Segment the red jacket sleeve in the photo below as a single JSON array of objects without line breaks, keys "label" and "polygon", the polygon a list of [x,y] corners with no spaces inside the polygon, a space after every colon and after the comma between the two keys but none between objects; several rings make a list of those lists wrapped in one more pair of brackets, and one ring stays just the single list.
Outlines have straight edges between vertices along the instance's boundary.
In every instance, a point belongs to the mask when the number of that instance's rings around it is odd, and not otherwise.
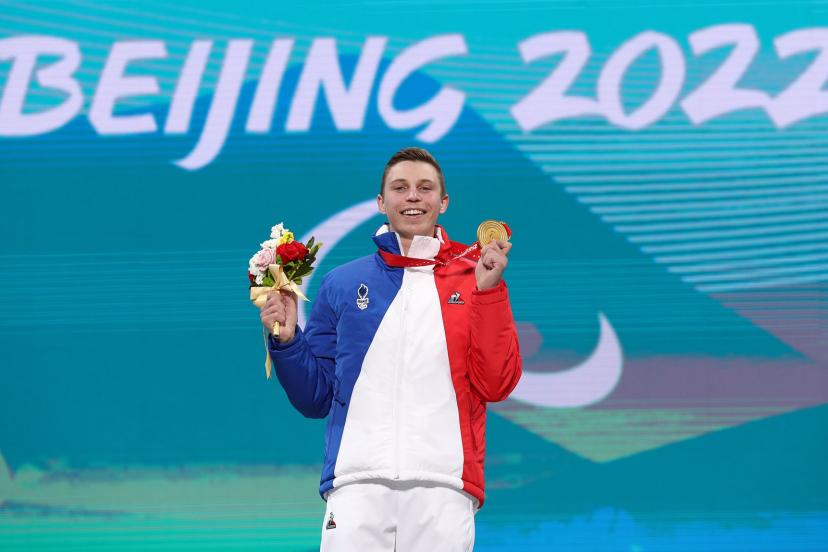
[{"label": "red jacket sleeve", "polygon": [[470,347],[468,359],[468,368],[470,380],[473,388],[485,401],[492,402],[505,400],[517,384],[522,373],[518,339],[505,282],[501,280],[499,284],[493,288],[482,291],[475,290],[472,295],[470,321]]}]

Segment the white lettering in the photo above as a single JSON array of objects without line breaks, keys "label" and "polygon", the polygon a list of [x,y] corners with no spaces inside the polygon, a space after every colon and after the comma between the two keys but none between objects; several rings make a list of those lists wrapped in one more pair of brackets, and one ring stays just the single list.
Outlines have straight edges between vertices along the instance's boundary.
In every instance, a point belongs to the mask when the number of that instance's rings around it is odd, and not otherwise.
[{"label": "white lettering", "polygon": [[779,128],[784,128],[804,119],[828,112],[828,91],[822,90],[828,80],[828,28],[813,28],[793,31],[776,38],[774,42],[779,57],[785,59],[791,56],[815,50],[820,51],[804,72],[771,103],[769,111],[772,119]]},{"label": "white lettering", "polygon": [[534,36],[521,42],[518,47],[524,62],[529,63],[564,51],[565,55],[559,65],[533,90],[524,98],[511,108],[511,114],[524,132],[529,132],[542,126],[562,119],[601,113],[601,109],[595,100],[583,97],[565,96],[566,92],[575,80],[589,59],[591,51],[587,37],[583,32],[568,31],[546,33]]},{"label": "white lettering", "polygon": [[351,81],[350,90],[345,88],[339,64],[335,39],[329,38],[314,39],[293,98],[286,126],[287,131],[307,131],[310,127],[311,119],[320,87],[324,89],[331,115],[338,130],[360,130],[363,125],[368,101],[377,70],[387,39],[383,37],[369,37],[366,41]]},{"label": "white lettering", "polygon": [[197,145],[189,155],[182,159],[174,162],[178,166],[190,170],[195,170],[205,166],[214,160],[224,146],[231,125],[253,44],[253,40],[231,40],[228,44],[209,112]]},{"label": "white lettering", "polygon": [[698,56],[723,46],[734,44],[735,46],[723,64],[700,86],[681,102],[681,107],[693,123],[698,125],[721,115],[735,111],[754,107],[767,108],[770,98],[767,93],[757,90],[740,89],[735,86],[743,76],[759,50],[759,40],[753,26],[744,24],[714,26],[692,33],[689,39],[694,54]]},{"label": "white lettering", "polygon": [[379,111],[386,124],[392,129],[410,129],[428,123],[416,137],[424,142],[433,143],[443,137],[453,126],[462,112],[465,96],[463,92],[450,87],[444,87],[432,98],[418,107],[404,111],[397,110],[393,105],[393,99],[399,87],[411,73],[420,69],[431,61],[452,55],[465,55],[469,52],[462,34],[451,34],[429,38],[412,45],[397,56],[386,71],[381,83],[378,97]]},{"label": "white lettering", "polygon": [[[674,39],[664,34],[646,30],[625,43],[613,53],[602,69],[598,82],[598,99],[608,120],[619,127],[635,130],[641,129],[657,121],[669,110],[680,93],[686,73],[685,62],[681,49]],[[660,56],[661,66],[660,81],[656,90],[647,101],[630,114],[624,113],[621,98],[621,85],[626,71],[635,60],[651,48],[656,48]]]},{"label": "white lettering", "polygon": [[[79,66],[81,59],[80,50],[76,42],[58,38],[42,36],[10,37],[0,40],[0,60],[13,60],[0,103],[0,136],[32,136],[56,130],[76,116],[83,106],[83,96],[79,84],[72,76]],[[37,82],[42,87],[58,90],[69,95],[59,105],[37,113],[22,113],[33,73],[36,73]],[[57,61],[35,71],[36,62],[39,55],[55,55],[60,57]]]},{"label": "white lettering", "polygon": [[273,42],[264,66],[263,66],[255,95],[249,113],[246,125],[246,131],[250,133],[269,133],[271,129],[273,116],[281,83],[294,43],[293,39],[278,39]]},{"label": "white lettering", "polygon": [[193,41],[180,76],[176,86],[166,121],[164,130],[165,134],[184,134],[188,132],[195,102],[212,46],[212,41],[206,40]]},{"label": "white lettering", "polygon": [[143,114],[114,116],[114,108],[118,99],[131,96],[151,94],[158,94],[160,89],[156,78],[151,76],[139,76],[128,77],[123,74],[130,61],[144,59],[163,59],[168,55],[163,41],[124,41],[114,43],[101,76],[89,113],[90,122],[97,132],[104,135],[115,134],[132,134],[154,132],[157,128],[156,122],[152,114]]}]

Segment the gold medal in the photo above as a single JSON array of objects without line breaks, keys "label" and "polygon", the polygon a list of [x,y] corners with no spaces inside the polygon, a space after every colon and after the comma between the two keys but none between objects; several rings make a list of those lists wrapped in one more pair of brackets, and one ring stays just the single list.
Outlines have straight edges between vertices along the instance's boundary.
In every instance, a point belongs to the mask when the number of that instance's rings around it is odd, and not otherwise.
[{"label": "gold medal", "polygon": [[498,240],[506,241],[510,238],[510,233],[504,223],[493,220],[485,220],[478,226],[477,233],[477,240],[481,247],[482,247],[493,241]]}]

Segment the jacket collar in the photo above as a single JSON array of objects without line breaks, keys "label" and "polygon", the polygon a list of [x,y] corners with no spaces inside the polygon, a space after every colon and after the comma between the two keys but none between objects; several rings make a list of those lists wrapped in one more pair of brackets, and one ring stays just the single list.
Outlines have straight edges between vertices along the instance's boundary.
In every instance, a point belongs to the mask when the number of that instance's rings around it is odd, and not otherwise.
[{"label": "jacket collar", "polygon": [[[450,248],[450,242],[447,234],[443,228],[439,225],[435,225],[435,237],[421,236],[414,236],[408,254],[409,257],[424,259],[433,259],[442,251]],[[384,223],[376,232],[373,239],[379,249],[397,255],[402,255],[401,241],[399,235],[395,232],[391,231],[388,223]]]}]

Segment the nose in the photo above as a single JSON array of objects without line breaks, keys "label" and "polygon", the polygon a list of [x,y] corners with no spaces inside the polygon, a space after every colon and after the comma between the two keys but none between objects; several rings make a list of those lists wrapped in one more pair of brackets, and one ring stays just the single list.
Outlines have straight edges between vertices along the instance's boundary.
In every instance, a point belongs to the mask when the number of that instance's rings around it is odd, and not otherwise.
[{"label": "nose", "polygon": [[418,201],[419,199],[419,190],[415,187],[411,187],[408,191],[407,197],[407,201]]}]

